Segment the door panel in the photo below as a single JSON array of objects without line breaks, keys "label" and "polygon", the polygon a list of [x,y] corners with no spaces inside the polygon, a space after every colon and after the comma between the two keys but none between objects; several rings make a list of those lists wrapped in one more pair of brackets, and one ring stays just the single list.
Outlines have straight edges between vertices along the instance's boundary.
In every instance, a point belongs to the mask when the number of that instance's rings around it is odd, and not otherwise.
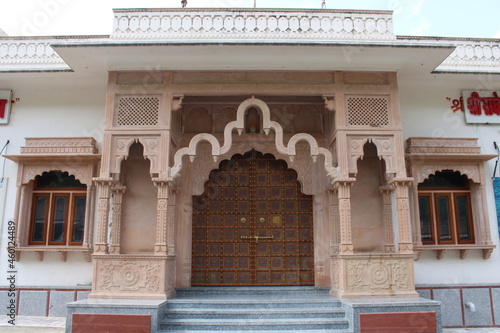
[{"label": "door panel", "polygon": [[211,172],[203,195],[193,197],[193,246],[192,285],[211,285],[216,286],[233,285],[314,285],[313,264],[313,240],[312,197],[301,193],[295,170],[288,169],[285,161],[275,159],[272,155],[252,151],[243,155],[237,155],[231,160],[221,162],[220,168]]}]

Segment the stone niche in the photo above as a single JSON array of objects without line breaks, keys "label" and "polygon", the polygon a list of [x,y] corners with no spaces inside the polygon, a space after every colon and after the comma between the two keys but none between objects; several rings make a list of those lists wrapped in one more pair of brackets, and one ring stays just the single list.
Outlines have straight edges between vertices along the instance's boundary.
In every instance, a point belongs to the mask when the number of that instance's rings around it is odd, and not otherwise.
[{"label": "stone niche", "polygon": [[131,146],[129,156],[126,160],[122,162],[122,170],[123,184],[126,188],[123,196],[121,230],[121,253],[126,254],[153,253],[156,236],[156,223],[157,213],[156,209],[157,203],[157,190],[154,185],[149,174],[150,164],[148,160],[143,158],[143,148],[140,143],[136,143]]}]

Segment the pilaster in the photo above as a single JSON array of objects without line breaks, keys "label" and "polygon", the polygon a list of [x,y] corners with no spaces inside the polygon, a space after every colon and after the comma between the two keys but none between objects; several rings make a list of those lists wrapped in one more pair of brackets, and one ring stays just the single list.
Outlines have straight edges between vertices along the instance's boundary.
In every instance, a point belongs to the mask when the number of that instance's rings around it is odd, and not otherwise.
[{"label": "pilaster", "polygon": [[340,238],[339,252],[342,254],[353,254],[352,232],[350,192],[350,188],[355,180],[355,178],[344,178],[335,180],[334,185],[337,189],[339,206]]},{"label": "pilaster", "polygon": [[112,178],[95,178],[93,179],[96,184],[99,191],[98,210],[98,218],[97,233],[97,237],[95,245],[94,254],[103,254],[107,253],[108,249],[108,245],[107,241],[109,218],[110,201],[110,197],[111,187],[113,180]]},{"label": "pilaster", "polygon": [[121,240],[121,225],[122,209],[122,205],[123,195],[126,190],[125,186],[118,185],[112,187],[113,199],[113,214],[112,218],[111,239],[111,243],[109,246],[109,253],[119,254],[121,250],[120,248]]},{"label": "pilaster", "polygon": [[158,192],[157,199],[157,224],[156,237],[155,248],[154,252],[158,255],[167,255],[167,233],[169,205],[168,206],[169,194],[169,185],[166,179],[153,178],[153,182],[157,188]]},{"label": "pilaster", "polygon": [[392,214],[392,201],[391,197],[394,190],[393,186],[382,186],[378,189],[382,195],[383,205],[383,215],[384,233],[385,237],[384,242],[384,251],[387,253],[395,253],[396,251],[394,243],[394,232]]},{"label": "pilaster", "polygon": [[388,182],[395,187],[396,201],[398,222],[399,238],[398,248],[398,252],[402,254],[413,254],[413,246],[411,236],[410,214],[409,209],[409,188],[413,182],[413,178],[396,178]]}]

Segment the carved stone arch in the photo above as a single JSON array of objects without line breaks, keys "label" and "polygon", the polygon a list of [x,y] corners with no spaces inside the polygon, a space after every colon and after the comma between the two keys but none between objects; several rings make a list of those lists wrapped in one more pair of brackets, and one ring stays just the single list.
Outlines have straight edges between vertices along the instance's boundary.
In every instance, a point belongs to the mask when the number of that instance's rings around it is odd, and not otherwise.
[{"label": "carved stone arch", "polygon": [[349,158],[348,165],[349,173],[356,174],[358,173],[357,164],[359,159],[363,159],[364,155],[364,145],[369,141],[368,137],[348,137],[348,152]]},{"label": "carved stone arch", "polygon": [[399,171],[396,169],[395,154],[396,154],[394,146],[394,139],[391,135],[390,137],[375,137],[370,140],[376,147],[379,158],[384,160],[386,169],[386,175],[396,174]]},{"label": "carved stone arch", "polygon": [[478,165],[460,165],[438,164],[431,165],[422,166],[419,170],[415,178],[415,183],[417,184],[421,183],[431,175],[435,174],[437,172],[441,172],[445,170],[450,170],[456,172],[460,172],[460,174],[465,175],[471,180],[475,183],[479,184],[483,183],[481,179],[479,167]]},{"label": "carved stone arch", "polygon": [[130,147],[135,143],[140,143],[143,147],[143,156],[151,162],[150,169],[151,174],[160,172],[159,161],[159,154],[160,146],[159,137],[155,136],[146,136],[142,137],[113,137],[113,146],[114,150],[113,159],[110,172],[112,174],[121,174],[121,163],[129,157]]},{"label": "carved stone arch", "polygon": [[271,126],[271,113],[268,105],[263,101],[252,96],[252,97],[242,102],[239,106],[236,113],[237,121],[239,126],[237,128],[240,135],[244,128],[245,115],[246,111],[252,107],[259,109],[262,115],[262,126],[264,133],[269,134]]},{"label": "carved stone arch", "polygon": [[68,174],[73,176],[83,184],[88,186],[92,184],[92,170],[85,166],[68,166],[56,167],[52,165],[24,165],[22,179],[20,184],[27,184],[37,176],[41,176],[45,172],[59,171],[63,172],[67,172]]},{"label": "carved stone arch", "polygon": [[142,144],[143,148],[143,154],[144,158],[149,160],[151,164],[150,165],[150,172],[151,174],[160,172],[159,161],[158,162],[159,156],[159,151],[160,147],[159,137],[139,137],[137,141]]},{"label": "carved stone arch", "polygon": [[[297,172],[297,179],[301,185],[302,193],[310,195],[318,194],[321,189],[316,183],[320,183],[325,187],[328,183],[322,178],[317,176],[318,174],[317,169],[321,170],[321,165],[313,162],[310,156],[307,144],[301,143],[297,146],[298,157],[292,161],[289,156],[281,153],[277,150],[276,146],[269,142],[258,141],[241,141],[233,144],[230,150],[221,156],[216,163],[212,158],[210,145],[206,143],[200,143],[198,149],[195,161],[192,164],[191,174],[192,180],[192,191],[193,195],[201,195],[204,190],[204,184],[209,178],[210,171],[217,169],[219,165],[218,161],[229,160],[236,154],[243,154],[253,149],[261,152],[265,154],[272,154],[276,159],[280,159],[286,162],[289,169],[292,169]],[[324,178],[328,177],[324,171],[323,171]]]},{"label": "carved stone arch", "polygon": [[199,142],[204,141],[210,142],[212,146],[212,154],[215,161],[221,156],[230,151],[233,145],[232,134],[235,128],[241,136],[245,127],[244,120],[245,111],[251,107],[256,107],[260,109],[262,113],[263,130],[267,136],[272,128],[275,132],[275,145],[277,150],[282,154],[289,157],[292,162],[295,155],[295,146],[299,140],[308,142],[311,148],[310,152],[314,162],[319,154],[324,155],[324,166],[329,177],[333,180],[337,175],[337,168],[332,165],[333,158],[331,152],[325,148],[319,147],[316,140],[312,135],[305,133],[300,133],[293,136],[289,141],[287,146],[284,145],[283,138],[283,130],[280,124],[270,120],[270,109],[264,101],[252,97],[242,102],[237,110],[236,120],[227,124],[224,131],[224,144],[221,148],[219,141],[214,135],[206,133],[201,133],[194,136],[191,140],[188,147],[181,148],[174,154],[174,165],[170,169],[169,175],[174,180],[178,178],[182,169],[183,156],[189,155],[192,163],[196,156],[196,148]]},{"label": "carved stone arch", "polygon": [[134,137],[122,137],[113,137],[112,144],[113,154],[112,159],[110,166],[110,174],[120,174],[120,170],[121,162],[127,158],[129,154],[130,148],[135,141]]},{"label": "carved stone arch", "polygon": [[359,159],[363,159],[364,153],[363,149],[366,143],[373,143],[377,150],[377,154],[379,158],[384,160],[386,169],[386,176],[387,176],[397,173],[395,160],[394,141],[392,137],[376,137],[361,136],[357,137],[349,137],[348,150],[349,148],[349,159],[348,163],[349,169],[349,173],[357,174],[357,163]]}]

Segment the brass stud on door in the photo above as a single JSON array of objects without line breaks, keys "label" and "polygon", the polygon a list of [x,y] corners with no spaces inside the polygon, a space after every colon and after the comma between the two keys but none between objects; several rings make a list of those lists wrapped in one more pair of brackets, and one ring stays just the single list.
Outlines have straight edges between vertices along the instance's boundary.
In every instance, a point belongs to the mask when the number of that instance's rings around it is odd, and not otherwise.
[{"label": "brass stud on door", "polygon": [[246,217],[245,219],[244,217],[240,219],[241,224],[242,223],[246,223],[247,219],[246,221]]},{"label": "brass stud on door", "polygon": [[262,217],[259,219],[260,223],[265,223],[266,219],[265,221],[265,218]]}]

